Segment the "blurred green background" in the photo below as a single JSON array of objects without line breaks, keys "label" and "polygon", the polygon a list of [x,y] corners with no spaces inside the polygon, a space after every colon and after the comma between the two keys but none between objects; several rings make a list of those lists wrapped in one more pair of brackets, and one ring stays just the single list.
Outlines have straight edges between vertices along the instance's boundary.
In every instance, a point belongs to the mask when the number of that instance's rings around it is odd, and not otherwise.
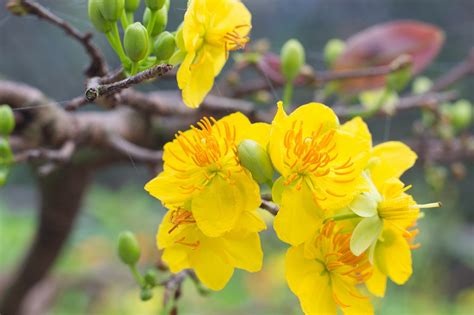
[{"label": "blurred green background", "polygon": [[[67,247],[49,279],[43,283],[42,290],[56,289],[49,314],[60,315],[93,314],[157,314],[161,306],[160,292],[156,291],[154,299],[144,303],[139,300],[139,291],[128,272],[115,255],[115,241],[120,231],[128,229],[138,234],[144,252],[140,267],[151,266],[158,256],[154,243],[154,234],[165,210],[142,189],[151,174],[144,168],[128,164],[100,171],[83,204],[83,210]],[[466,176],[461,180],[452,177],[449,166],[424,167],[418,166],[406,173],[404,180],[414,186],[412,192],[419,203],[441,200],[444,208],[427,210],[425,218],[420,221],[422,247],[414,252],[414,275],[404,287],[390,285],[385,300],[374,300],[378,314],[474,314],[474,178],[474,168],[468,163]],[[269,38],[275,53],[290,36],[299,38],[308,51],[308,62],[318,68],[322,63],[322,49],[329,38],[343,38],[374,24],[396,19],[415,19],[435,24],[446,31],[446,42],[440,55],[425,74],[436,77],[465,57],[474,42],[474,0],[358,0],[253,0],[244,1],[253,13],[252,39]],[[13,17],[0,9],[0,77],[32,84],[60,102],[83,93],[83,70],[88,60],[79,47],[55,28],[32,17]],[[186,282],[180,305],[183,314],[300,314],[298,302],[284,282],[283,258],[286,247],[278,240],[270,227],[261,237],[265,252],[264,270],[255,274],[237,272],[224,290],[206,297],[199,296],[191,283]],[[0,279],[5,279],[13,270],[30,242],[35,225],[37,197],[32,174],[27,167],[15,167],[7,186],[0,188]],[[418,118],[419,113],[407,113],[390,120],[370,120],[369,124],[376,141],[405,139],[412,134],[412,122]],[[40,1],[55,13],[83,30],[91,30],[86,15],[87,0],[48,1]],[[186,1],[172,0],[169,29],[175,29],[184,13]],[[110,64],[118,66],[118,61],[102,36],[97,35],[95,40],[104,51]],[[458,85],[465,99],[474,100],[473,80],[469,78]],[[144,89],[157,89],[154,84]]]}]

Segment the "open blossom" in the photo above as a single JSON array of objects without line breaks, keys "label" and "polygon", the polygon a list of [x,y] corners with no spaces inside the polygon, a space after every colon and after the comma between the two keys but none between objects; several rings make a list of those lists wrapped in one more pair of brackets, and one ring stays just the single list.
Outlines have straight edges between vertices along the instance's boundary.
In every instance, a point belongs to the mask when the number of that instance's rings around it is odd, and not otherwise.
[{"label": "open blossom", "polygon": [[162,258],[168,265],[171,271],[176,273],[184,269],[193,269],[201,282],[211,289],[216,290],[222,289],[230,279],[235,268],[243,269],[252,272],[261,270],[263,257],[258,232],[265,229],[265,223],[257,216],[256,211],[246,211],[241,213],[236,224],[233,229],[218,237],[209,237],[203,234],[198,227],[192,213],[181,207],[177,207],[169,211],[165,216],[159,228],[157,239],[158,248],[164,250]]},{"label": "open blossom", "polygon": [[286,277],[290,288],[299,298],[304,313],[310,315],[323,314],[327,315],[336,314],[339,308],[344,314],[373,314],[372,306],[368,298],[360,293],[356,286],[364,282],[371,274],[371,266],[366,256],[357,257],[352,254],[349,247],[350,234],[344,232],[332,222],[328,222],[322,227],[321,232],[304,244],[289,249],[286,258]]},{"label": "open blossom", "polygon": [[312,103],[301,106],[288,116],[284,111],[281,102],[272,125],[270,140],[268,147],[272,163],[282,176],[273,185],[273,196],[275,201],[280,204],[280,209],[275,219],[274,224],[278,237],[282,240],[293,245],[297,245],[307,240],[318,228],[331,211],[348,205],[365,187],[364,181],[361,174],[367,163],[370,146],[370,142],[340,127],[338,119],[334,112],[328,107],[322,104]]},{"label": "open blossom", "polygon": [[213,85],[215,77],[219,74],[227,59],[229,51],[243,48],[249,40],[247,36],[251,28],[251,14],[240,0],[189,0],[183,24],[183,36],[186,55],[177,74],[177,79],[179,87],[182,91],[183,100],[186,105],[194,108],[199,106]]},{"label": "open blossom", "polygon": [[161,200],[164,205],[169,208],[185,205],[186,209],[190,210],[197,225],[204,234],[211,237],[218,236],[232,229],[243,212],[248,211],[253,211],[259,207],[261,201],[259,187],[248,170],[241,166],[237,154],[237,145],[244,139],[250,139],[256,141],[265,147],[268,141],[269,125],[262,123],[251,124],[249,120],[241,113],[236,113],[227,116],[217,121],[212,118],[204,118],[189,130],[177,134],[175,140],[165,145],[163,157],[164,162],[163,171],[155,178],[145,185],[145,189],[152,195]]}]

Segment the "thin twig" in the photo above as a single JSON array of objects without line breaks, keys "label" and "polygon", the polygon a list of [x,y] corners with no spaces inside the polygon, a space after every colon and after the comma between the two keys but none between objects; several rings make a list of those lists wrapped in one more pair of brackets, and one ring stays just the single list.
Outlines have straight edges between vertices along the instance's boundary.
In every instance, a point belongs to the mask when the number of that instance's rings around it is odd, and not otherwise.
[{"label": "thin twig", "polygon": [[279,206],[270,201],[262,199],[261,203],[260,208],[265,210],[272,214],[272,215],[276,216],[279,210]]},{"label": "thin twig", "polygon": [[97,76],[104,76],[107,72],[107,67],[103,56],[99,49],[92,43],[92,34],[88,33],[82,34],[81,32],[64,20],[55,15],[50,11],[35,1],[25,0],[21,0],[20,2],[16,1],[11,1],[7,7],[9,8],[19,4],[28,13],[53,24],[64,30],[67,34],[77,40],[84,48],[91,59],[91,63],[85,72],[88,77]]},{"label": "thin twig", "polygon": [[445,89],[457,82],[463,78],[468,75],[474,75],[474,48],[471,48],[470,52],[466,59],[461,62],[445,74],[435,81],[431,89],[433,91],[440,91]]}]

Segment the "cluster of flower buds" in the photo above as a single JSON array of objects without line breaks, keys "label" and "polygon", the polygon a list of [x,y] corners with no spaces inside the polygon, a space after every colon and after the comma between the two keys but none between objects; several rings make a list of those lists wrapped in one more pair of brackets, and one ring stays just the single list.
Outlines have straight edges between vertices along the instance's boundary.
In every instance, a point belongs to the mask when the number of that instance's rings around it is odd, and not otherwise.
[{"label": "cluster of flower buds", "polygon": [[160,226],[157,236],[157,247],[163,250],[163,259],[174,273],[191,267],[205,285],[214,290],[224,288],[235,267],[253,272],[261,269],[263,256],[258,233],[266,227],[256,211],[261,203],[260,185],[269,185],[272,189],[272,200],[280,207],[273,223],[278,238],[291,246],[286,255],[286,277],[290,288],[299,297],[303,310],[308,314],[336,314],[338,309],[345,313],[369,314],[373,312],[369,297],[358,290],[360,285],[365,285],[370,293],[380,297],[384,295],[387,277],[398,284],[404,284],[412,274],[411,250],[419,246],[413,242],[417,233],[416,222],[421,216],[420,209],[438,207],[438,203],[419,205],[406,191],[412,186],[405,186],[399,177],[416,162],[416,154],[401,142],[386,142],[373,147],[371,133],[362,119],[357,117],[341,125],[335,113],[324,104],[312,103],[300,106],[290,115],[285,114],[281,101],[272,124],[252,123],[242,114],[236,113],[220,119],[204,118],[189,130],[177,134],[175,139],[164,147],[164,170],[144,188],[169,209]]},{"label": "cluster of flower buds", "polygon": [[[135,22],[135,13],[140,6],[140,0],[89,0],[88,11],[91,22],[98,31],[105,34],[111,46],[119,57],[126,72],[132,75],[138,72],[159,64],[168,63],[176,49],[175,36],[176,32],[173,34],[165,31],[168,20],[168,13],[170,5],[170,0],[151,0],[145,1],[146,8],[141,22]],[[118,26],[119,21],[124,31],[123,42],[120,37]]]},{"label": "cluster of flower buds", "polygon": [[0,186],[4,185],[5,183],[12,164],[14,162],[13,155],[10,145],[8,141],[8,137],[13,131],[15,127],[15,118],[12,110],[10,106],[6,105],[0,105]]}]

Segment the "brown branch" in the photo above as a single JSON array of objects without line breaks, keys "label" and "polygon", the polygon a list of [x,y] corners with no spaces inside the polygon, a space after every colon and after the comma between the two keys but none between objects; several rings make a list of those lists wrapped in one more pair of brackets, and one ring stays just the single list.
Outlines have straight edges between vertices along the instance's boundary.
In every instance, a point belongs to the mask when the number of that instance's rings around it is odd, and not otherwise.
[{"label": "brown branch", "polygon": [[131,157],[136,160],[144,162],[157,163],[161,161],[163,153],[162,151],[154,151],[137,145],[130,142],[126,140],[122,137],[116,134],[112,133],[108,136],[108,141],[111,147],[117,151],[123,154]]},{"label": "brown branch", "polygon": [[276,216],[279,210],[279,206],[270,201],[263,199],[262,199],[261,203],[260,208],[265,210],[272,214],[272,215]]},{"label": "brown branch", "polygon": [[12,0],[7,4],[7,8],[15,15],[15,11],[11,9],[20,6],[23,10],[23,11],[35,16],[61,28],[70,36],[78,41],[84,48],[91,59],[91,63],[85,72],[88,77],[97,76],[104,76],[107,72],[107,68],[106,63],[100,51],[92,42],[92,34],[88,33],[82,34],[81,32],[64,20],[55,15],[50,11],[35,1],[25,0],[16,1]]},{"label": "brown branch", "polygon": [[433,91],[440,91],[445,89],[462,79],[466,76],[474,74],[474,48],[470,48],[472,49],[466,59],[461,62],[445,74],[436,80],[433,85],[431,89]]},{"label": "brown branch", "polygon": [[[175,274],[174,274],[167,280],[163,283],[164,287],[163,300],[163,306],[165,307],[171,302],[176,302],[180,298],[181,294],[181,288],[182,284],[186,278],[192,274],[192,270],[184,270]],[[177,306],[174,304],[170,312],[170,315],[177,315]]]}]

